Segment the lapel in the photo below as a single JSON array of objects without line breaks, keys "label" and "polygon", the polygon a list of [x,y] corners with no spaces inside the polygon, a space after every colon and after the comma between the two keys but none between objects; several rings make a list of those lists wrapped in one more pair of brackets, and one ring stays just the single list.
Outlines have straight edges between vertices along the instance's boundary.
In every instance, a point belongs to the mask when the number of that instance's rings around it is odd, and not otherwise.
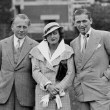
[{"label": "lapel", "polygon": [[47,61],[46,66],[48,69],[55,71],[55,70],[51,64]]},{"label": "lapel", "polygon": [[81,70],[87,62],[91,57],[93,54],[101,39],[101,37],[97,34],[96,30],[92,29],[89,40],[87,44],[87,48],[86,49],[85,54],[83,54],[82,61]]},{"label": "lapel", "polygon": [[34,43],[30,42],[30,38],[27,36],[25,39],[24,43],[23,43],[21,51],[20,56],[18,60],[18,62],[16,66],[18,66],[23,59],[31,49],[33,47],[31,45]]},{"label": "lapel", "polygon": [[41,53],[44,58],[45,58],[47,62],[46,63],[46,67],[54,71],[56,70],[53,68],[53,67],[49,57],[49,53],[48,50],[49,50],[47,42],[43,40],[37,47]]},{"label": "lapel", "polygon": [[13,36],[9,37],[5,42],[5,49],[9,59],[13,67],[14,67],[14,61],[13,50],[14,46],[13,41]]},{"label": "lapel", "polygon": [[74,49],[76,56],[75,54],[76,58],[75,56],[76,60],[76,61],[81,62],[77,60],[81,60],[82,59],[81,46],[81,36],[79,35],[76,39],[75,45],[73,45],[73,49],[75,46],[75,49]]},{"label": "lapel", "polygon": [[[65,45],[64,40],[62,40],[53,54],[51,58],[50,59],[49,53],[49,49],[47,41],[43,40],[37,47],[41,53],[47,61],[46,66],[47,67],[52,70],[55,71],[54,67],[53,69],[54,64],[54,60],[56,63],[57,58],[58,59],[60,59],[60,55],[65,51]],[[58,60],[58,61],[59,61],[60,60]]]}]

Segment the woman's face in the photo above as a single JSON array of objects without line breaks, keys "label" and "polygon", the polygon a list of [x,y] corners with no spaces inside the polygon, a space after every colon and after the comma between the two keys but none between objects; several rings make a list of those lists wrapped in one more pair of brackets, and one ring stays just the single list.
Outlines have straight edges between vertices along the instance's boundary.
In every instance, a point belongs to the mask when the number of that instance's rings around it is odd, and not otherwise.
[{"label": "woman's face", "polygon": [[47,36],[47,42],[52,45],[53,44],[57,44],[59,42],[60,36],[58,29],[55,30],[49,34]]}]

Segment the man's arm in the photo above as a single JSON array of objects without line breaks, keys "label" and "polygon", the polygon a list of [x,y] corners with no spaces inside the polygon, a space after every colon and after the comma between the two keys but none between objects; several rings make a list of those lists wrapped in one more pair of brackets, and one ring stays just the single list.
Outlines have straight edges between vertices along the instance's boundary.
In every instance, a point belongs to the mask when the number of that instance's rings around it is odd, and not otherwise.
[{"label": "man's arm", "polygon": [[[109,63],[110,61],[110,32],[107,32],[105,36],[104,35],[103,40],[104,46],[109,58]],[[110,63],[106,71],[103,73],[104,77],[106,77],[106,79],[110,80]]]},{"label": "man's arm", "polygon": [[0,41],[0,69],[1,71],[2,59],[2,46]]}]

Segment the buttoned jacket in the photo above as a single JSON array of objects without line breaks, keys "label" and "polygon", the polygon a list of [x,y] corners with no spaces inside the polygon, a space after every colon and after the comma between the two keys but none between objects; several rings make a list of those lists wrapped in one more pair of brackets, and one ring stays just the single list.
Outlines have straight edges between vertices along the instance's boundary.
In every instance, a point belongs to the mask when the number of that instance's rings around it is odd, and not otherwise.
[{"label": "buttoned jacket", "polygon": [[1,40],[0,43],[2,51],[2,62],[0,76],[0,103],[5,103],[8,99],[9,97],[13,86],[15,86],[15,89],[18,100],[21,105],[28,106],[34,106],[35,100],[34,102],[35,92],[35,86],[36,84],[32,77],[32,70],[31,61],[29,57],[29,53],[32,48],[36,45],[38,44],[38,43],[27,36],[25,39],[24,43],[23,43],[21,51],[17,64],[14,63],[14,57],[13,53],[14,53],[13,34],[11,37]]}]

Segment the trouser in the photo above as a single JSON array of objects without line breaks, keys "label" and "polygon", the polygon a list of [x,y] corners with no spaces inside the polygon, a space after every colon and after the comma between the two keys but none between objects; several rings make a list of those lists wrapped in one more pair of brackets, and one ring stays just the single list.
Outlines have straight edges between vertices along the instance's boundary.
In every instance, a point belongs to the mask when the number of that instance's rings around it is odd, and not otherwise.
[{"label": "trouser", "polygon": [[79,108],[78,110],[90,110],[90,104],[87,102],[78,102]]},{"label": "trouser", "polygon": [[110,110],[110,100],[104,100],[100,101],[95,101],[85,102],[81,102],[77,103],[79,104],[79,109],[77,110]]},{"label": "trouser", "polygon": [[12,91],[9,98],[6,103],[2,104],[0,104],[0,110],[33,110],[33,107],[29,107],[20,105],[20,104],[17,98],[15,90],[15,86],[13,86]]},{"label": "trouser", "polygon": [[103,100],[101,101],[96,101],[90,102],[90,106],[91,110],[110,110],[110,100]]}]

